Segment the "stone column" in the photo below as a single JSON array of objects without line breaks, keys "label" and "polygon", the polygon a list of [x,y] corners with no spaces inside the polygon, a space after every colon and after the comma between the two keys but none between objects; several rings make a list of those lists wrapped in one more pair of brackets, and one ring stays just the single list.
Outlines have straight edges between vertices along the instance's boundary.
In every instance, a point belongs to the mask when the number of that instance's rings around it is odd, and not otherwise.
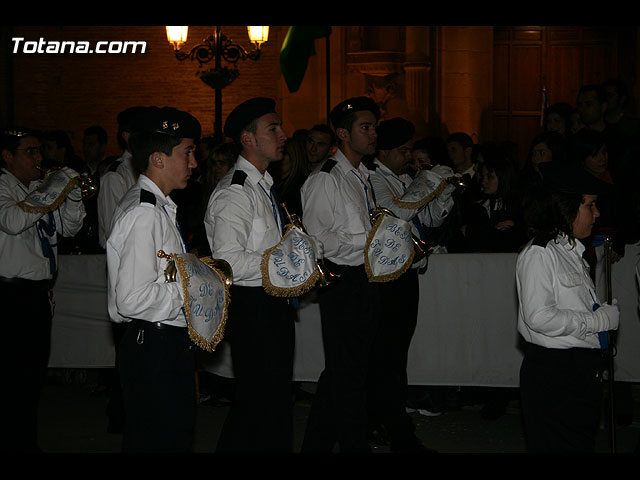
[{"label": "stone column", "polygon": [[431,67],[431,60],[429,54],[430,43],[429,39],[430,27],[420,26],[406,26],[406,59],[404,64],[405,80],[405,96],[408,108],[427,123],[429,122],[429,78]]}]

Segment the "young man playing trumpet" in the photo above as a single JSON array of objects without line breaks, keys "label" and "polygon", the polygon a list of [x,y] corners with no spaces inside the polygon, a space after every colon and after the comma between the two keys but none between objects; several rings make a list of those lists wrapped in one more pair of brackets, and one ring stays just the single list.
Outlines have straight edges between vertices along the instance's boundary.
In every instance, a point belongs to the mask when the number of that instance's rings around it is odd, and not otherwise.
[{"label": "young man playing trumpet", "polygon": [[[1,138],[2,172],[0,180],[0,298],[6,321],[3,328],[2,363],[5,368],[6,405],[3,409],[2,451],[38,451],[37,436],[37,414],[38,402],[47,369],[50,347],[52,312],[52,288],[57,270],[57,235],[73,236],[81,229],[85,215],[80,188],[76,187],[61,191],[54,188],[47,192],[55,201],[35,202],[48,197],[39,194],[49,185],[40,180],[41,144],[36,132],[26,129],[4,130]],[[67,187],[71,178],[78,174],[65,167],[56,177],[62,179],[60,186]]]},{"label": "young man playing trumpet", "polygon": [[[423,257],[397,278],[380,284],[382,316],[390,321],[382,322],[375,338],[372,359],[368,404],[372,431],[388,431],[391,451],[400,452],[428,451],[415,436],[413,422],[405,409],[407,394],[407,356],[412,337],[417,323],[419,296],[419,273],[426,271],[428,258]],[[415,127],[410,121],[397,117],[381,122],[378,127],[377,153],[371,168],[370,178],[377,205],[389,210],[397,217],[411,223],[412,234],[426,243],[426,230],[441,225],[453,207],[452,191],[455,187],[450,185],[428,203],[419,207],[403,208],[396,205],[394,199],[401,198],[412,184],[413,178],[405,172],[410,161]],[[446,171],[447,167],[433,167],[446,177],[454,173]]]}]

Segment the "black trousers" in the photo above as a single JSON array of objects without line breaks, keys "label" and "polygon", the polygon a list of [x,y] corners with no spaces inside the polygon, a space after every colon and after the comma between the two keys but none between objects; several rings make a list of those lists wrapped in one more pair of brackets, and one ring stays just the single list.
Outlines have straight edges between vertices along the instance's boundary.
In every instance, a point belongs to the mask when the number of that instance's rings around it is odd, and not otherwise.
[{"label": "black trousers", "polygon": [[5,373],[3,384],[4,407],[0,409],[2,417],[2,427],[1,431],[2,443],[0,449],[5,452],[31,452],[38,451],[38,410],[41,393],[46,377],[51,343],[52,312],[49,297],[50,281],[35,282],[17,279],[0,279],[0,303],[3,309],[2,357],[2,367]]},{"label": "black trousers", "polygon": [[525,435],[528,451],[532,453],[587,453],[594,452],[595,440],[599,425],[603,388],[600,378],[604,362],[601,351],[597,349],[551,349],[528,344],[520,371],[520,381],[521,403]]},{"label": "black trousers", "polygon": [[368,419],[367,402],[368,378],[372,349],[379,321],[379,284],[368,282],[364,268],[340,266],[324,261],[330,272],[340,274],[340,279],[319,291],[319,300],[324,348],[325,367],[319,379],[308,419],[302,448],[302,452],[331,452],[337,444],[341,452],[370,452],[367,436]]},{"label": "black trousers", "polygon": [[191,448],[195,423],[196,404],[195,393],[195,347],[189,339],[187,329],[167,326],[160,329],[150,322],[135,320],[128,325],[120,344],[118,367],[122,389],[122,397],[127,414],[124,427],[123,444],[123,452],[189,452]]},{"label": "black trousers", "polygon": [[262,287],[245,287],[233,285],[230,290],[231,299],[225,337],[230,346],[236,384],[235,397],[222,429],[217,447],[217,453],[278,452],[293,452],[292,386],[296,312],[289,304],[287,299],[268,295]]},{"label": "black trousers", "polygon": [[414,440],[414,427],[411,418],[406,411],[406,404],[408,384],[407,377],[407,368],[408,352],[417,322],[419,294],[419,277],[416,269],[410,269],[397,279],[380,284],[380,293],[382,318],[374,343],[369,381],[370,394],[369,403],[370,422],[374,425],[382,424],[387,428],[392,446],[400,448],[404,445],[410,445]]}]

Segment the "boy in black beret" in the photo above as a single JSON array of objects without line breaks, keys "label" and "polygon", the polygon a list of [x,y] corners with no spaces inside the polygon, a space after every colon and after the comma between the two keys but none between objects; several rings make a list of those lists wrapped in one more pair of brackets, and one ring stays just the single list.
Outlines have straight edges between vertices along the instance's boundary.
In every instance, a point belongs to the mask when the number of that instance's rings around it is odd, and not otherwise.
[{"label": "boy in black beret", "polygon": [[195,419],[194,346],[190,340],[183,308],[184,300],[181,286],[175,282],[166,283],[164,272],[167,267],[167,260],[157,255],[160,250],[169,253],[186,253],[186,247],[176,220],[177,207],[169,195],[175,189],[185,188],[192,171],[197,165],[194,155],[195,144],[201,133],[200,123],[190,114],[171,108],[148,107],[139,111],[134,119],[130,141],[134,167],[139,174],[137,182],[125,195],[115,211],[112,231],[107,241],[108,291],[108,308],[111,321],[128,324],[119,346],[118,366],[126,415],[123,440],[123,452],[190,452]]}]

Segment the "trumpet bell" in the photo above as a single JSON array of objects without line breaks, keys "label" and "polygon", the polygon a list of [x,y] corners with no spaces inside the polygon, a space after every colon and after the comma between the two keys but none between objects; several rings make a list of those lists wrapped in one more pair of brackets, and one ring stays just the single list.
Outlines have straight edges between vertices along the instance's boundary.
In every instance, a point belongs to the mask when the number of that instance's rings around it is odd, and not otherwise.
[{"label": "trumpet bell", "polygon": [[447,177],[446,180],[447,182],[455,187],[456,192],[460,194],[464,192],[471,184],[471,179],[469,175],[466,174],[462,176],[455,176]]},{"label": "trumpet bell", "polygon": [[325,287],[331,284],[341,277],[328,271],[321,261],[317,261],[317,268],[319,272],[319,276],[318,285],[320,287]]},{"label": "trumpet bell", "polygon": [[98,193],[99,189],[97,182],[93,178],[89,176],[80,176],[74,178],[78,179],[76,181],[80,189],[81,189],[82,197],[86,199],[94,197]]},{"label": "trumpet bell", "polygon": [[233,283],[233,276],[232,269],[230,265],[226,260],[220,259],[212,259],[207,256],[205,263],[217,270],[224,279],[224,281],[227,286],[231,286]]}]

